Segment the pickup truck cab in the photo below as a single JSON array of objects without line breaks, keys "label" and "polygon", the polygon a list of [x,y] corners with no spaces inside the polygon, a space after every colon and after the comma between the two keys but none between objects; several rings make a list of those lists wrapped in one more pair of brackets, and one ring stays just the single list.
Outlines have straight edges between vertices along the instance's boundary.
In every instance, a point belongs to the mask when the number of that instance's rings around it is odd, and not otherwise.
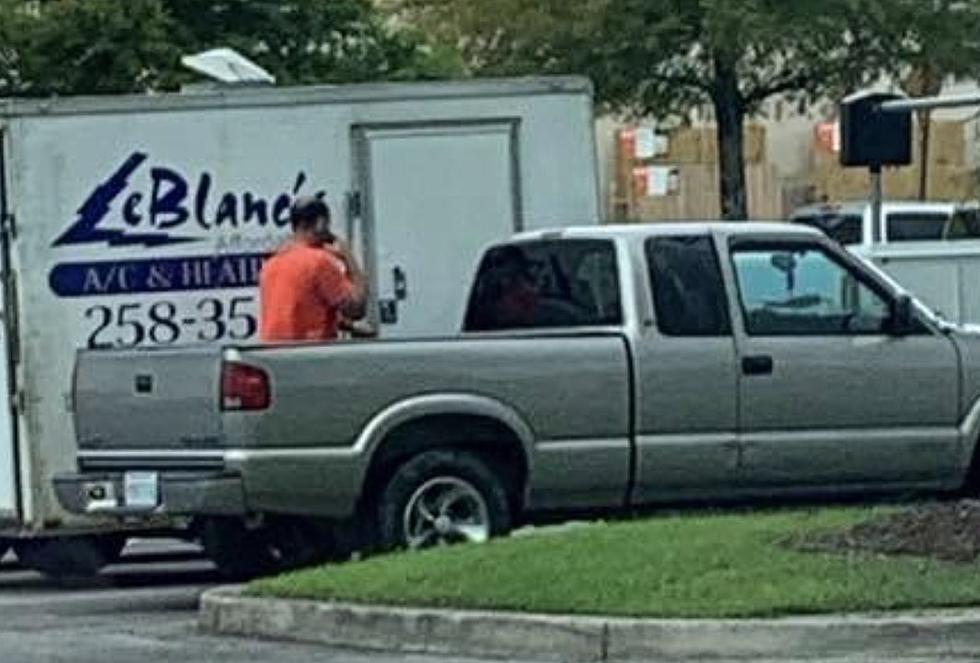
[{"label": "pickup truck cab", "polygon": [[485,251],[472,287],[463,332],[457,338],[137,351],[82,351],[77,358],[74,396],[79,472],[55,479],[60,501],[71,511],[139,519],[161,514],[186,516],[199,526],[206,548],[223,570],[240,576],[344,548],[355,534],[383,547],[415,547],[505,534],[517,521],[548,511],[622,508],[677,500],[903,490],[954,490],[972,484],[974,447],[980,432],[980,337],[942,322],[886,278],[815,229],[793,224],[693,223],[567,229],[523,234]]}]

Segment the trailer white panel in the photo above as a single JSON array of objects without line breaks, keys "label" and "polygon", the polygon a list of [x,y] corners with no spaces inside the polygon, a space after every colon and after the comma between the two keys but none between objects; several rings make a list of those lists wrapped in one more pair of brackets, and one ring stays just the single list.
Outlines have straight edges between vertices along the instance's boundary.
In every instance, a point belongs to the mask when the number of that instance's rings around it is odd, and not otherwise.
[{"label": "trailer white panel", "polygon": [[[519,230],[519,187],[516,169],[517,130],[515,124],[495,122],[470,125],[376,129],[365,133],[368,180],[365,189],[369,210],[366,234],[373,245],[374,292],[379,294],[380,329],[385,337],[415,337],[429,334],[450,335],[458,331],[465,309],[467,291],[459,282],[460,275],[471,271],[485,245],[503,239]],[[426,155],[420,164],[419,155]]]}]

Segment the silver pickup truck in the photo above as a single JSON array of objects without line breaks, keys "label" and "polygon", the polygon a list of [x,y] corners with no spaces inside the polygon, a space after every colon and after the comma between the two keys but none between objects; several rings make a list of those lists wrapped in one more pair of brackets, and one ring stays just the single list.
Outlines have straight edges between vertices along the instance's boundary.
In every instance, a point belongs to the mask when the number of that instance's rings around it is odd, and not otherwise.
[{"label": "silver pickup truck", "polygon": [[188,518],[198,529],[209,553],[222,569],[237,576],[310,560],[355,545],[416,548],[444,542],[485,540],[538,513],[582,509],[613,509],[677,500],[972,487],[976,473],[974,452],[980,429],[980,336],[947,324],[816,230],[796,225],[749,223],[599,227],[524,234],[486,251],[472,287],[462,335],[452,339],[131,351],[82,351],[77,359],[73,399],[78,447],[78,472],[55,480],[60,501],[74,512],[140,519],[164,515]]}]

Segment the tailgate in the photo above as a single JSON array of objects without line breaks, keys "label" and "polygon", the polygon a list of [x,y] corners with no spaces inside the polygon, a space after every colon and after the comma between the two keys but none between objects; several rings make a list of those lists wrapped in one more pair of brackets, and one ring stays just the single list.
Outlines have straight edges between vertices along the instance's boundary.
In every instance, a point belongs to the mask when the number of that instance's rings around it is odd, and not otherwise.
[{"label": "tailgate", "polygon": [[74,380],[74,411],[76,434],[79,449],[207,449],[221,446],[221,426],[219,406],[222,349],[216,346],[162,350],[82,351],[77,356]]}]

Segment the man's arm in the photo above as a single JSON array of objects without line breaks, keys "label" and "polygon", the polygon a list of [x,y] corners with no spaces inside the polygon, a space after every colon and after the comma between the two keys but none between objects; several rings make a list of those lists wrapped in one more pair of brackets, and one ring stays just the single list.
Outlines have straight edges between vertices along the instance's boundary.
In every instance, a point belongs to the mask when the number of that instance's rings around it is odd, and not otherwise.
[{"label": "man's arm", "polygon": [[330,247],[335,256],[345,264],[347,271],[347,278],[351,285],[350,294],[340,303],[339,308],[342,315],[351,320],[358,320],[364,317],[366,313],[367,291],[366,278],[351,250],[343,240],[336,238]]}]

